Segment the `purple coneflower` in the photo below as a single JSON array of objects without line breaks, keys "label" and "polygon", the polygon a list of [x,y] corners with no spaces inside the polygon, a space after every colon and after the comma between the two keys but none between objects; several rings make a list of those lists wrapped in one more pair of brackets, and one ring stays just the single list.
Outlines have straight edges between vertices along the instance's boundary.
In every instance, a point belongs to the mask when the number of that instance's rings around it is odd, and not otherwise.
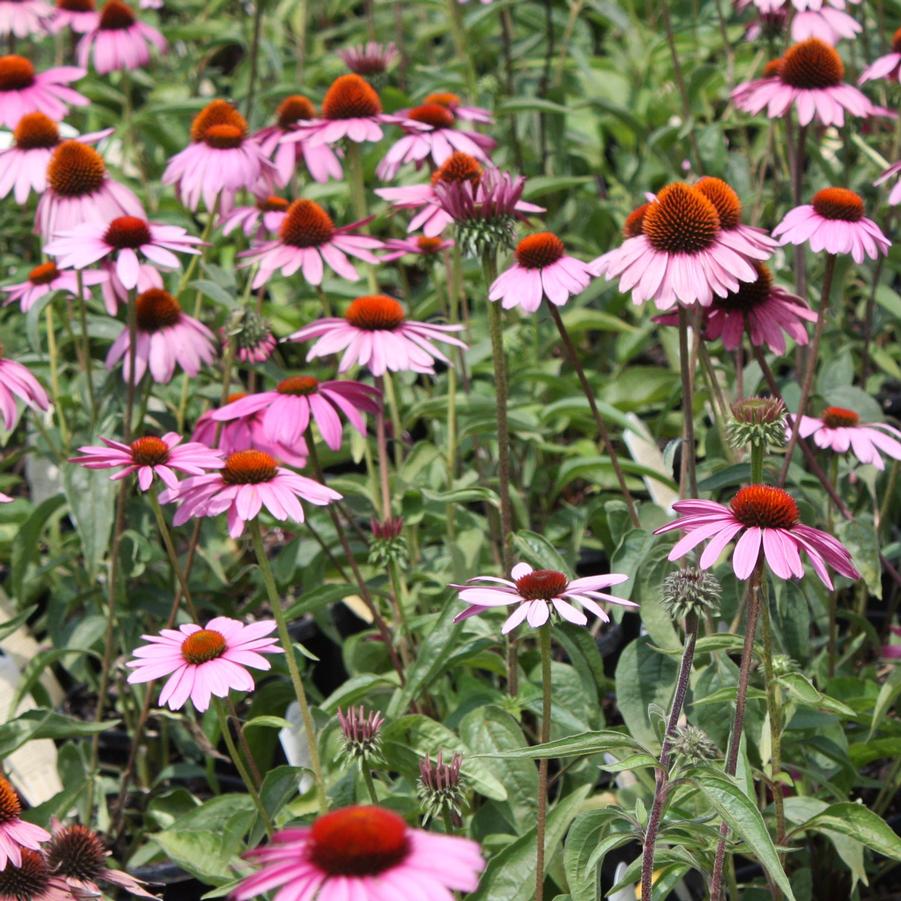
[{"label": "purple coneflower", "polygon": [[[821,449],[829,449],[836,453],[852,452],[862,464],[872,464],[877,470],[884,470],[885,466],[881,453],[895,460],[901,460],[901,430],[883,422],[871,423],[861,423],[859,413],[843,407],[830,406],[825,408],[819,418],[802,414],[799,431],[800,438],[812,437],[814,444]],[[792,431],[788,423],[787,436]]]},{"label": "purple coneflower", "polygon": [[87,74],[84,69],[70,66],[56,67],[38,73],[30,60],[22,56],[13,54],[0,57],[0,124],[12,129],[28,113],[41,112],[54,121],[60,121],[67,115],[69,106],[87,106],[90,100],[66,85],[82,78]]},{"label": "purple coneflower", "polygon": [[106,0],[94,29],[84,34],[78,45],[77,52],[79,64],[86,67],[90,58],[97,73],[104,74],[118,70],[136,69],[146,65],[151,59],[150,47],[154,46],[160,52],[167,50],[167,42],[158,30],[138,19],[132,9],[120,0]]},{"label": "purple coneflower", "polygon": [[[55,262],[50,261],[41,264],[31,270],[26,281],[16,284],[1,288],[8,296],[3,305],[19,302],[21,311],[26,312],[41,298],[53,292],[63,292],[77,297],[79,292],[77,273],[71,270],[63,271],[59,270]],[[86,299],[91,296],[91,287],[104,283],[107,278],[106,273],[99,271],[89,271],[82,274],[82,285]]]}]

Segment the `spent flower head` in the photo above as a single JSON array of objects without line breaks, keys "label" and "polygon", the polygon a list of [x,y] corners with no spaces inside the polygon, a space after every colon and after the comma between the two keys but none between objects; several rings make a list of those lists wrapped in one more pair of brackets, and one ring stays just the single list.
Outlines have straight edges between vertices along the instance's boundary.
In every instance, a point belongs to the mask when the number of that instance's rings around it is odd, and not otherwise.
[{"label": "spent flower head", "polygon": [[663,605],[673,620],[682,620],[692,614],[699,617],[717,613],[722,592],[720,582],[712,573],[693,567],[687,567],[670,573],[665,579],[663,585]]},{"label": "spent flower head", "polygon": [[443,752],[439,752],[434,764],[429,756],[419,759],[420,778],[417,783],[417,791],[421,805],[427,819],[441,817],[448,813],[456,826],[462,825],[462,813],[465,806],[465,779],[461,776],[462,756],[456,752],[449,763],[444,763]]},{"label": "spent flower head", "polygon": [[786,409],[782,399],[769,397],[753,397],[739,400],[732,404],[733,420],[728,424],[729,439],[734,447],[739,448],[750,446],[766,448],[768,446],[782,446],[785,441],[785,423]]},{"label": "spent flower head", "polygon": [[672,753],[674,757],[679,758],[686,763],[699,763],[716,758],[719,754],[719,749],[703,730],[689,724],[677,728],[672,740]]}]

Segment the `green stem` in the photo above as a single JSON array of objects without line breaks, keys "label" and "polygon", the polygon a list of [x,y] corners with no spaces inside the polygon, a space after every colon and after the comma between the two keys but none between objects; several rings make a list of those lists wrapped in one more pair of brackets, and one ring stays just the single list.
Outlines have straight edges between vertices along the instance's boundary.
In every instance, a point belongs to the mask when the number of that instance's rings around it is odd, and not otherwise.
[{"label": "green stem", "polygon": [[385,395],[384,378],[376,375],[375,380],[382,397],[382,401],[376,414],[376,440],[377,450],[382,519],[387,520],[391,515],[391,498],[389,468],[389,457],[387,443],[385,416],[386,399]]},{"label": "green stem", "polygon": [[755,442],[750,445],[750,454],[751,484],[763,484],[765,446]]},{"label": "green stem", "polygon": [[452,39],[457,58],[463,63],[465,80],[470,101],[475,102],[477,98],[477,80],[474,66],[467,42],[462,17],[462,12],[457,0],[446,0],[447,4],[448,20],[450,27]]},{"label": "green stem", "polygon": [[77,300],[81,330],[82,346],[82,351],[88,395],[91,408],[91,419],[92,429],[96,421],[97,411],[93,380],[93,370],[87,321],[85,295],[82,270],[78,268],[76,272],[77,284]]},{"label": "green stem", "polygon": [[399,470],[403,460],[403,427],[400,415],[397,397],[391,375],[387,370],[383,376],[385,393],[392,425],[394,444],[393,442],[395,468]]},{"label": "green stem", "polygon": [[249,120],[253,112],[255,92],[258,72],[259,50],[263,8],[266,0],[256,0],[254,12],[253,25],[250,53],[250,68],[248,90],[246,101],[246,116]]},{"label": "green stem", "polygon": [[45,309],[45,316],[47,332],[47,340],[50,376],[51,393],[59,424],[60,437],[64,448],[68,448],[70,444],[69,433],[61,401],[58,366],[58,350],[56,340],[52,304],[48,303]]},{"label": "green stem", "polygon": [[361,771],[365,782],[370,799],[373,805],[379,805],[379,800],[369,767],[365,759],[361,759],[360,762]]},{"label": "green stem", "polygon": [[193,602],[188,584],[179,562],[173,539],[155,491],[150,491],[147,495],[156,520],[157,526],[162,540],[172,569],[191,616],[194,622],[199,622],[198,613]]},{"label": "green stem", "polygon": [[[352,207],[355,219],[360,220],[367,218],[368,210],[366,195],[361,147],[357,142],[349,140],[346,143],[346,155],[349,186],[350,184]],[[374,294],[378,292],[378,284],[374,267],[370,264],[366,264],[368,284],[370,292]]]},{"label": "green stem", "polygon": [[132,433],[134,405],[136,386],[136,371],[137,320],[136,299],[134,291],[130,291],[127,303],[128,328],[129,340],[127,390],[126,412],[123,427],[124,442],[128,443],[131,439]]},{"label": "green stem", "polygon": [[227,705],[230,715],[236,724],[236,731],[238,738],[238,742],[245,759],[255,787],[259,790],[262,784],[262,778],[243,728],[240,725],[241,722],[233,699],[230,694],[226,700]]},{"label": "green stem", "polygon": [[213,697],[214,702],[220,722],[221,731],[233,763],[240,775],[262,821],[268,837],[274,833],[274,825],[262,802],[260,795],[242,759],[230,730],[229,715],[221,698]]},{"label": "green stem", "polygon": [[679,308],[679,348],[683,409],[683,435],[682,462],[680,482],[680,496],[684,498],[687,490],[693,498],[698,496],[696,472],[693,401],[693,382],[688,345],[688,311],[680,303]]},{"label": "green stem", "polygon": [[[536,870],[535,901],[543,901],[545,865],[545,833],[548,797],[548,773],[549,759],[543,756],[539,761],[539,774],[537,804],[536,835]],[[539,628],[543,697],[542,717],[539,742],[545,745],[550,739],[551,701],[552,692],[551,677],[551,625],[549,621]]]},{"label": "green stem", "polygon": [[285,651],[289,674],[301,714],[310,755],[310,764],[316,787],[318,808],[320,815],[328,810],[328,804],[319,755],[317,735],[298,666],[283,607],[263,543],[261,527],[257,518],[250,522],[250,530],[253,545],[277,627],[279,638]]}]

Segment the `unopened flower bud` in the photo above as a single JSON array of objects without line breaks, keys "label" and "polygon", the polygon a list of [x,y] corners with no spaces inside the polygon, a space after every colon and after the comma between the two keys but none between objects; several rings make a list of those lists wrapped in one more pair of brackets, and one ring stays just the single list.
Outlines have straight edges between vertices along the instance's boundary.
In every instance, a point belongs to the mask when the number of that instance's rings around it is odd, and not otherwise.
[{"label": "unopened flower bud", "polygon": [[716,758],[719,754],[719,749],[703,730],[688,724],[680,728],[677,728],[671,744],[673,756],[680,758],[687,763],[698,763]]},{"label": "unopened flower bud", "polygon": [[236,311],[230,318],[224,339],[234,338],[235,344],[235,358],[242,363],[262,363],[269,359],[277,344],[268,323],[254,310],[247,308]]},{"label": "unopened flower bud", "polygon": [[368,761],[380,759],[381,745],[380,730],[385,721],[378,711],[367,711],[362,705],[358,708],[350,707],[345,713],[338,709],[337,716],[344,743],[343,752],[346,759]]},{"label": "unopened flower bud", "polygon": [[406,568],[408,561],[408,550],[406,540],[402,535],[404,524],[403,517],[390,517],[382,521],[373,518],[370,523],[372,538],[369,553],[368,560],[371,565],[386,568],[390,563],[395,563],[402,569]]},{"label": "unopened flower bud", "polygon": [[728,425],[729,437],[732,445],[737,448],[746,447],[750,445],[765,449],[768,445],[781,446],[785,443],[785,424],[786,408],[781,399],[775,398],[754,397],[740,400],[731,405],[734,419]]},{"label": "unopened flower bud", "polygon": [[670,573],[665,579],[663,585],[663,605],[673,620],[681,620],[692,614],[699,617],[718,612],[721,593],[720,581],[711,573],[694,567],[687,567]]},{"label": "unopened flower bud", "polygon": [[461,775],[462,756],[458,753],[454,754],[449,764],[443,761],[443,753],[439,751],[435,764],[428,756],[419,760],[420,777],[417,788],[421,806],[429,819],[442,816],[446,813],[450,814],[453,823],[458,826],[462,824],[462,812],[464,804],[464,781]]},{"label": "unopened flower bud", "polygon": [[799,672],[800,668],[799,664],[787,655],[777,654],[773,655],[772,664],[773,674],[775,679],[788,674]]}]

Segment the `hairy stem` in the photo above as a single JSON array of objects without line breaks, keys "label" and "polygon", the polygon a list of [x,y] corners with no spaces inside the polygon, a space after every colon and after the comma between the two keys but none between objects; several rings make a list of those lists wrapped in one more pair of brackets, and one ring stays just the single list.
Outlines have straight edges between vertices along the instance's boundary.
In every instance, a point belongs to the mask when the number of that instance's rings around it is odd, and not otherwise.
[{"label": "hairy stem", "polygon": [[[537,803],[536,838],[536,870],[535,901],[543,901],[544,876],[545,872],[545,834],[548,798],[548,773],[549,759],[543,756],[539,761],[539,773]],[[551,680],[551,626],[549,622],[540,627],[539,632],[543,695],[542,717],[539,740],[542,745],[550,740],[551,702],[552,691]]]},{"label": "hairy stem", "polygon": [[686,492],[690,492],[690,497],[697,497],[697,485],[693,412],[693,381],[688,344],[688,311],[680,303],[679,308],[679,344],[680,368],[682,387],[683,417],[683,433],[682,464],[680,482],[680,497],[686,497]]}]

